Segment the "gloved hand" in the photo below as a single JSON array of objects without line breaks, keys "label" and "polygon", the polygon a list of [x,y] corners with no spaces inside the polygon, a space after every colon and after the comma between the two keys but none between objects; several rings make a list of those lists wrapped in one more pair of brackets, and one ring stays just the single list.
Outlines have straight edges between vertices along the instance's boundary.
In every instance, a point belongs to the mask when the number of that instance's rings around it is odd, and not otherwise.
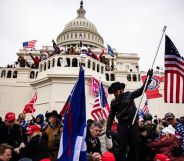
[{"label": "gloved hand", "polygon": [[107,138],[111,139],[111,130],[106,130],[106,134]]},{"label": "gloved hand", "polygon": [[147,78],[149,75],[149,79],[151,79],[153,75],[153,69],[150,70],[150,68],[147,73]]}]

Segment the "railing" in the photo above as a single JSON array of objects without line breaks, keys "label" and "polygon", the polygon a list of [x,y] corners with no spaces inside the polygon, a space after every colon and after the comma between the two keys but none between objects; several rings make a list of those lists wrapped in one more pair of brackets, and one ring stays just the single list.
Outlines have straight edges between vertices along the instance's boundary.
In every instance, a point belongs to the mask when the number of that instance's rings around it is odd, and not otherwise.
[{"label": "railing", "polygon": [[65,68],[74,67],[78,67],[83,63],[86,65],[84,66],[99,73],[104,74],[105,68],[105,64],[100,62],[97,60],[87,56],[86,58],[81,58],[80,55],[55,55],[43,61],[39,64],[39,72],[43,72],[51,69],[52,68],[61,67]]}]

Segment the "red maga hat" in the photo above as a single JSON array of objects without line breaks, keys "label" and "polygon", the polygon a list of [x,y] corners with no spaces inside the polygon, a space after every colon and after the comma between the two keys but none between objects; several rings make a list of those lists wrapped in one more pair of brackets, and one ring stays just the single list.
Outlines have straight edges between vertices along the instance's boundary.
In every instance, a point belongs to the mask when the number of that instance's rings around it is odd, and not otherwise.
[{"label": "red maga hat", "polygon": [[31,125],[27,127],[27,132],[25,133],[29,135],[32,134],[34,132],[40,132],[41,128],[39,125]]},{"label": "red maga hat", "polygon": [[9,122],[13,121],[14,119],[15,121],[15,113],[11,112],[8,112],[5,116],[5,120],[7,120]]}]

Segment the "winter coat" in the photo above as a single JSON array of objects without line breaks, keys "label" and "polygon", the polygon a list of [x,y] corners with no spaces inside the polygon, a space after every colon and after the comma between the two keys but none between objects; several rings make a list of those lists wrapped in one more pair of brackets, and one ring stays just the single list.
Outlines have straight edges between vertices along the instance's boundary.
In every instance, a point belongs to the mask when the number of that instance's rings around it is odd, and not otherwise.
[{"label": "winter coat", "polygon": [[40,122],[35,122],[41,126],[41,128],[42,130],[45,125],[44,120],[44,115],[43,114],[39,114],[37,115],[35,120],[39,117],[40,118]]},{"label": "winter coat", "polygon": [[101,150],[102,154],[112,148],[112,140],[108,138],[107,139],[106,132],[106,126],[104,126],[101,130],[99,137],[98,137],[100,141],[101,145]]},{"label": "winter coat", "polygon": [[[141,96],[142,93],[144,88],[144,84],[142,87],[132,92],[129,91],[122,94],[118,98],[114,98],[111,102],[111,107],[110,112],[108,118],[107,126],[107,130],[109,130],[110,132],[111,126],[112,125],[115,115],[118,120],[118,122],[121,126],[121,124],[127,125],[131,125],[132,122],[135,114],[136,112],[136,106],[134,100],[136,98],[140,96]],[[138,114],[136,119],[138,120]]]},{"label": "winter coat", "polygon": [[164,137],[158,140],[152,142],[147,145],[155,151],[157,152],[155,153],[163,154],[167,155],[171,160],[172,161],[184,161],[184,158],[182,156],[178,157],[174,156],[172,152],[172,151],[174,147],[178,148],[180,147],[180,143],[178,139],[175,135],[169,134],[168,136],[164,136]]},{"label": "winter coat", "polygon": [[48,138],[48,142],[49,154],[49,158],[52,160],[50,161],[55,161],[57,158],[58,153],[59,149],[60,142],[61,136],[63,129],[59,126],[61,125],[57,124],[56,125],[55,127],[51,127],[49,124],[48,126],[45,130],[46,134],[47,132]]},{"label": "winter coat", "polygon": [[23,140],[23,138],[22,131],[20,126],[16,124],[14,124],[12,128],[8,128],[7,125],[6,127],[4,121],[0,127],[0,144],[2,143],[6,143],[10,145],[14,148],[20,147],[19,146]]},{"label": "winter coat", "polygon": [[28,144],[27,144],[25,148],[21,148],[19,153],[23,158],[27,157],[25,158],[30,158],[34,161],[41,161],[39,160],[47,158],[49,157],[48,148],[48,137],[46,133],[41,134],[43,135],[37,135],[32,137]]},{"label": "winter coat", "polygon": [[101,146],[100,141],[98,137],[97,138],[93,138],[90,133],[90,131],[91,130],[87,129],[87,135],[86,139],[87,147],[87,153],[91,154],[92,153],[97,152],[101,154]]}]

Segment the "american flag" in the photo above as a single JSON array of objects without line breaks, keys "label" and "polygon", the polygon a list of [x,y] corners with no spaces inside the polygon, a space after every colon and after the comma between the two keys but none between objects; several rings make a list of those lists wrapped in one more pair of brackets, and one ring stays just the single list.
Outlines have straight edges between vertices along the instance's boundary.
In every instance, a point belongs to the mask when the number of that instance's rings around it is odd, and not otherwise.
[{"label": "american flag", "polygon": [[142,110],[143,113],[144,111],[144,115],[145,114],[149,113],[148,104],[148,100],[146,100],[144,104],[144,106]]},{"label": "american flag", "polygon": [[106,98],[106,95],[102,84],[101,82],[98,90],[98,91],[96,95],[96,97],[93,107],[91,114],[94,120],[96,121],[102,119],[107,119],[109,114],[110,108]]},{"label": "american flag", "polygon": [[144,106],[143,109],[139,109],[139,113],[138,111],[139,115],[140,116],[143,118],[145,114],[148,114],[149,113],[148,104],[148,100],[145,100]]},{"label": "american flag", "polygon": [[35,43],[38,41],[36,40],[30,40],[32,41],[23,42],[23,48],[28,48],[35,49]]},{"label": "american flag", "polygon": [[164,101],[167,103],[184,103],[184,58],[180,56],[180,55],[177,49],[173,43],[167,35],[165,37],[165,75],[164,94]]}]

